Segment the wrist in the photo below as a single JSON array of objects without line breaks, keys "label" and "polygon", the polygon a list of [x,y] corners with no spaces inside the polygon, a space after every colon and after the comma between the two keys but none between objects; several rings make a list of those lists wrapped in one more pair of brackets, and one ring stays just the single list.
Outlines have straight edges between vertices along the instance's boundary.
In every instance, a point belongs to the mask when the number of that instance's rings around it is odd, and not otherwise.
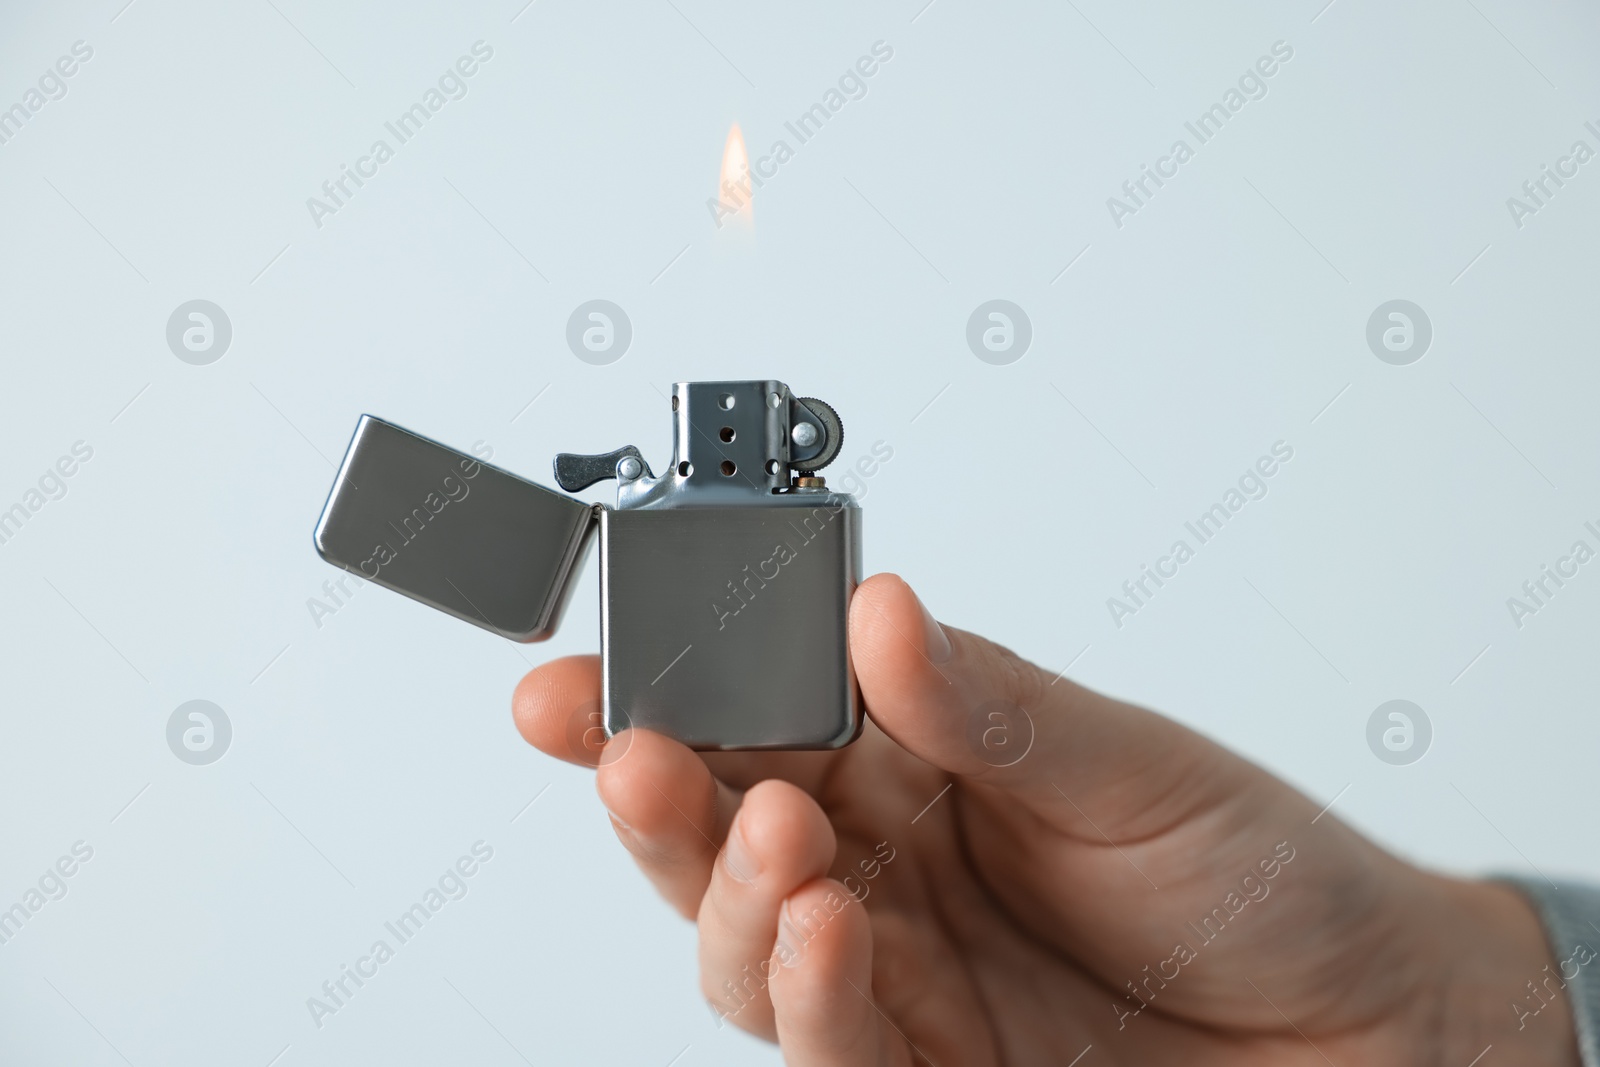
[{"label": "wrist", "polygon": [[1570,997],[1540,920],[1529,900],[1510,886],[1492,882],[1465,881],[1426,876],[1433,884],[1424,896],[1432,898],[1423,949],[1441,963],[1434,978],[1435,989],[1418,1000],[1425,1007],[1417,1021],[1432,1058],[1423,1062],[1463,1065],[1476,1062],[1492,1045],[1495,1061],[1554,1067],[1580,1067]]}]

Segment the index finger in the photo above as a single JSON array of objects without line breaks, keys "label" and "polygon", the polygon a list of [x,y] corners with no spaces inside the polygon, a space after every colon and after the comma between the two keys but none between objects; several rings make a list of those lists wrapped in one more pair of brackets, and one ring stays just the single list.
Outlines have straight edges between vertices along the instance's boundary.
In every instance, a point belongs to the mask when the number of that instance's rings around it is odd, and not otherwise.
[{"label": "index finger", "polygon": [[601,682],[600,659],[595,655],[577,655],[554,660],[526,675],[516,686],[512,703],[514,720],[518,730],[529,743],[546,754],[570,763],[591,768],[597,767],[606,742],[601,713]]}]

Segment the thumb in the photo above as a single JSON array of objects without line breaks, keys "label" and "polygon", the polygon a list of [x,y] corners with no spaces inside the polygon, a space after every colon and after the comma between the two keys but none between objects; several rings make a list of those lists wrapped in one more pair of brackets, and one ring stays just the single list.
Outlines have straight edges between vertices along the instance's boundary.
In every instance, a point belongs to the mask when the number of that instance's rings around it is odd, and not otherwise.
[{"label": "thumb", "polygon": [[1235,796],[1261,771],[1181,725],[1146,710],[1096,694],[977,635],[938,624],[902,578],[882,573],[860,584],[852,600],[849,620],[851,655],[870,717],[889,737],[913,755],[948,772],[1013,795],[1054,825],[1090,823],[1098,833],[1117,839],[1150,836],[1209,806]]}]

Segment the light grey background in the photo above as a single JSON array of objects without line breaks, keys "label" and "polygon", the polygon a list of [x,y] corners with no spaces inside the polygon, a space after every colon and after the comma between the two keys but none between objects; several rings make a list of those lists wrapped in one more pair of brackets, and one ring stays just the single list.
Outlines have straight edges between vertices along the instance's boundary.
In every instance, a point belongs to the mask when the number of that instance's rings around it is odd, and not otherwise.
[{"label": "light grey background", "polygon": [[[1593,808],[1600,562],[1591,562],[1519,630],[1505,602],[1600,520],[1593,412],[1600,381],[1593,354],[1600,161],[1591,161],[1519,229],[1505,203],[1600,120],[1600,15],[1584,5],[1494,1],[981,5],[955,0],[764,7],[705,0],[440,4],[98,0],[0,11],[0,108],[12,105],[79,39],[94,55],[0,152],[0,310],[6,370],[0,508],[16,503],[80,439],[94,455],[1,549],[0,908],[13,904],[80,839],[95,854],[0,952],[0,1059],[9,1064],[773,1063],[777,1053],[713,1022],[696,992],[693,930],[663,907],[612,839],[586,773],[540,757],[514,733],[507,698],[532,661],[595,648],[593,565],[556,640],[522,649],[369,585],[316,626],[307,603],[336,572],[314,557],[309,534],[356,416],[369,411],[543,479],[553,452],[639,445],[659,469],[670,441],[663,392],[673,380],[774,376],[838,406],[849,459],[880,438],[895,449],[867,493],[866,562],[907,575],[938,614],[1103,690],[1148,703],[1252,756],[1390,847],[1444,869],[1600,876]],[[730,122],[759,155],[879,39],[894,56],[756,196],[754,241],[729,241],[707,211]],[[336,1015],[315,1028],[305,1002],[480,839],[494,859]],[[1295,458],[1135,616],[1115,627],[1106,603],[1280,439]],[[1294,58],[1121,229],[1105,204],[1255,62],[1281,39]],[[305,204],[480,39],[494,58],[335,215],[316,227]],[[1382,363],[1365,344],[1367,316],[1389,299],[1414,300],[1433,321],[1432,348],[1409,367]],[[625,307],[635,334],[624,359],[593,367],[565,348],[567,316],[591,298]],[[1034,338],[1022,360],[996,367],[967,349],[967,315],[994,298],[1025,308]],[[166,747],[168,716],[195,698],[225,708],[234,736],[224,759],[194,767]],[[207,367],[179,361],[164,340],[169,314],[194,298],[226,309],[232,347]],[[1367,718],[1391,698],[1424,708],[1434,737],[1421,761],[1393,767],[1367,748]]]}]

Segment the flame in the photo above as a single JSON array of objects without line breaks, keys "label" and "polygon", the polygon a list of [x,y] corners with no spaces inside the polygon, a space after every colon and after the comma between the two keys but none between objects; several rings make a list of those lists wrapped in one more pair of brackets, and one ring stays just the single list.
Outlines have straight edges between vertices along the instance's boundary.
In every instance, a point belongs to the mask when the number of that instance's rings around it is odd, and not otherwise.
[{"label": "flame", "polygon": [[753,224],[752,191],[749,158],[739,124],[735,122],[731,126],[725,144],[719,178],[718,198],[729,207],[735,209],[731,221],[749,229]]}]

